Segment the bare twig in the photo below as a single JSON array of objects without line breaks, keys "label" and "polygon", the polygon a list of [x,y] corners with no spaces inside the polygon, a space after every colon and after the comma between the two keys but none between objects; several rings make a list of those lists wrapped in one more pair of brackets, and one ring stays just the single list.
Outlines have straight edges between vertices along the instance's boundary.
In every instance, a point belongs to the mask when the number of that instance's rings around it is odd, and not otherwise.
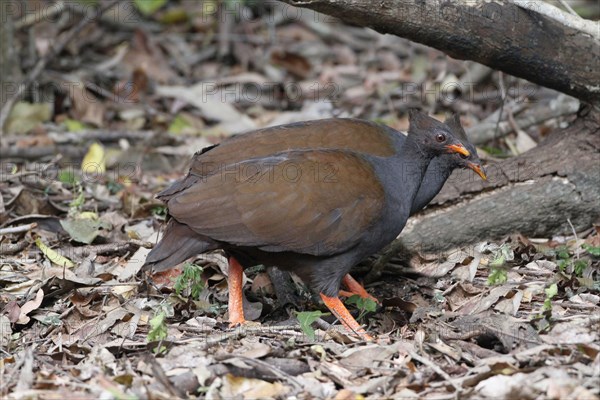
[{"label": "bare twig", "polygon": [[600,33],[598,30],[597,22],[581,18],[578,14],[573,15],[564,12],[549,2],[516,2],[515,5],[524,9],[534,12],[551,20],[559,21],[561,24],[586,33],[596,40],[600,39]]},{"label": "bare twig", "polygon": [[202,342],[198,347],[199,350],[205,350],[221,342],[232,340],[236,340],[240,339],[245,336],[247,332],[243,330],[236,330],[232,332],[227,332],[219,334],[214,335],[208,338],[204,337],[205,336],[195,338],[185,339],[179,340],[173,343],[180,344],[193,343],[198,342]]},{"label": "bare twig", "polygon": [[[514,132],[518,134],[518,133],[520,129],[515,121],[514,116],[511,110],[507,110],[507,113],[508,121]],[[518,149],[513,141],[509,140],[506,140],[506,143],[513,155],[518,155],[519,153]]]},{"label": "bare twig", "polygon": [[3,228],[0,229],[0,235],[12,234],[17,233],[21,233],[26,232],[37,227],[37,223],[30,223],[32,224],[28,224],[19,226]]},{"label": "bare twig", "polygon": [[[265,325],[253,326],[249,325],[241,327],[235,330],[243,330],[245,334],[254,334],[267,335],[272,333],[275,334],[280,334],[284,332],[290,332],[301,333],[302,331],[300,325]],[[183,332],[187,332],[199,334],[208,333],[214,332],[214,329],[211,327],[202,328],[204,327],[184,326],[177,326],[176,329]],[[331,326],[323,321],[329,327]]]},{"label": "bare twig", "polygon": [[[579,101],[568,96],[562,96],[549,104],[541,103],[533,109],[531,109],[523,112],[514,120],[520,129],[526,129],[531,126],[537,125],[547,120],[575,113],[579,106]],[[501,122],[499,125],[499,133],[494,132],[494,126],[496,125],[497,111],[495,113],[474,127],[466,129],[470,141],[476,145],[481,144],[493,139],[504,136],[512,132],[513,129],[509,122]],[[522,103],[511,109],[513,114],[517,114],[523,103]],[[493,121],[489,118],[493,117]]]},{"label": "bare twig", "polygon": [[503,78],[503,74],[500,70],[499,73],[498,80],[500,89],[501,97],[501,102],[499,110],[498,117],[496,124],[496,126],[494,132],[494,138],[498,138],[499,126],[503,112],[506,99],[506,92]]},{"label": "bare twig", "polygon": [[172,396],[180,398],[186,398],[185,393],[179,388],[175,386],[171,383],[164,370],[154,357],[149,354],[146,354],[145,360],[151,367],[153,374],[154,378],[159,381],[162,385],[169,393]]},{"label": "bare twig", "polygon": [[124,242],[118,242],[105,244],[95,245],[91,245],[75,247],[69,247],[62,250],[61,251],[67,254],[71,254],[77,257],[85,257],[91,254],[109,254],[125,250],[127,250],[131,245],[140,247],[151,248],[152,245],[148,242],[144,242],[139,240],[132,239],[132,240]]},{"label": "bare twig", "polygon": [[520,129],[514,118],[514,114],[513,114],[512,110],[507,110],[508,121],[511,127],[514,132],[518,132]]},{"label": "bare twig", "polygon": [[[127,102],[128,99],[126,97],[122,97],[118,94],[111,91],[103,88],[95,83],[88,80],[82,79],[80,82],[89,90],[96,93],[110,101],[121,104]],[[46,73],[47,76],[53,79],[67,83],[71,82],[73,78],[67,75],[48,70]]]},{"label": "bare twig", "polygon": [[[2,256],[12,254],[19,252],[27,247],[28,243],[29,242],[23,241],[19,241],[21,242],[13,243],[4,243],[0,244],[0,256]],[[4,263],[7,260],[3,260]]]},{"label": "bare twig", "polygon": [[[0,148],[0,157],[4,160],[14,158],[30,160],[36,160],[41,158],[59,154],[70,157],[79,158],[85,154],[85,149],[81,146],[31,146],[27,147],[7,146],[9,147],[4,146]],[[11,175],[6,178],[2,177],[3,180],[10,180],[13,178],[19,176]],[[25,173],[22,175],[38,175],[38,172],[34,172],[33,174]]]},{"label": "bare twig", "polygon": [[285,382],[292,384],[296,390],[301,390],[303,387],[295,378],[282,370],[271,364],[261,360],[253,358],[242,356],[235,356],[231,358],[239,359],[243,361],[248,364],[253,365],[256,367],[261,367],[271,372],[276,376],[281,379]]},{"label": "bare twig", "polygon": [[576,244],[575,255],[577,260],[579,260],[580,251],[579,250],[579,240],[575,229],[570,219],[571,218],[567,218],[567,221],[570,227],[575,238]]},{"label": "bare twig", "polygon": [[559,2],[569,13],[578,17],[580,17],[574,9],[569,5],[567,1],[563,0],[558,0]]},{"label": "bare twig", "polygon": [[[59,54],[66,45],[80,33],[83,29],[92,20],[89,18],[82,18],[80,22],[58,39],[54,46],[42,57],[38,61],[20,84],[15,92],[6,102],[0,111],[0,137],[3,133],[3,127],[13,106],[22,96],[29,87],[37,78],[45,68],[49,61]],[[113,0],[98,9],[96,16],[101,15],[118,3],[118,0]]]},{"label": "bare twig", "polygon": [[410,357],[416,360],[430,368],[439,375],[446,380],[449,384],[453,386],[457,392],[462,392],[462,387],[456,384],[453,378],[436,365],[434,362],[425,357],[420,356],[416,352],[406,348],[403,349],[410,355]]},{"label": "bare twig", "polygon": [[115,142],[121,139],[142,140],[150,138],[155,135],[155,131],[145,130],[138,131],[128,130],[109,130],[99,129],[97,130],[86,130],[75,132],[49,132],[48,136],[53,139],[57,143],[63,144],[70,143],[78,143],[90,140],[96,140],[102,142]]}]

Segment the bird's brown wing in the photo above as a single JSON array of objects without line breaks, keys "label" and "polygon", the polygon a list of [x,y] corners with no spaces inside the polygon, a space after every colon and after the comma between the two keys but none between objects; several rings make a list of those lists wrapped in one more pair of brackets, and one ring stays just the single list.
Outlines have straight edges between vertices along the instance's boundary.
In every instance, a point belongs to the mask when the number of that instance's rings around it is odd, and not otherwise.
[{"label": "bird's brown wing", "polygon": [[364,120],[354,119],[323,119],[265,128],[245,134],[236,135],[225,140],[221,143],[202,150],[194,155],[188,175],[156,195],[160,200],[167,201],[175,195],[193,185],[197,182],[198,178],[212,175],[229,165],[253,158],[264,157],[287,151],[317,149],[346,149],[360,153],[383,157],[387,157],[395,154],[393,135],[397,134],[385,126]]},{"label": "bird's brown wing", "polygon": [[257,247],[267,251],[289,251],[317,255],[325,255],[339,253],[357,244],[363,234],[382,213],[384,205],[384,191],[371,166],[363,157],[354,153],[341,151],[296,151],[258,159],[249,160],[227,166],[218,173],[198,180],[195,184],[172,197],[168,202],[169,213],[176,219],[198,233],[233,245]]},{"label": "bird's brown wing", "polygon": [[190,173],[202,176],[206,176],[211,174],[220,167],[252,158],[264,157],[285,151],[317,149],[347,149],[352,151],[384,157],[393,155],[395,151],[393,144],[392,133],[387,127],[369,121],[356,119],[323,119],[265,128],[245,134],[236,135],[226,140],[208,151],[204,151],[196,154],[191,164]]},{"label": "bird's brown wing", "polygon": [[374,156],[389,157],[395,153],[393,135],[399,134],[382,125],[365,120],[353,119],[323,119],[265,128],[248,133],[234,136],[225,140],[221,143],[202,150],[193,156],[188,174],[169,187],[157,194],[157,198],[166,202],[178,193],[197,183],[199,177],[204,177],[212,175],[229,165],[253,158],[265,157],[285,151],[317,149],[345,149]]}]

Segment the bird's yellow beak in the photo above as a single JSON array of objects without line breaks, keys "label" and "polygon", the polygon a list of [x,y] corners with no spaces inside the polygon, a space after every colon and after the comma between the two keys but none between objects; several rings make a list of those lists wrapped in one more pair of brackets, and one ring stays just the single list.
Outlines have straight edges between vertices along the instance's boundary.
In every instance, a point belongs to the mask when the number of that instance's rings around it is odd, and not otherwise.
[{"label": "bird's yellow beak", "polygon": [[470,152],[461,144],[453,144],[451,145],[447,145],[446,148],[450,151],[448,152],[458,153],[463,155],[467,157],[470,156]]},{"label": "bird's yellow beak", "polygon": [[485,172],[480,164],[472,163],[468,163],[468,167],[471,169],[480,176],[483,180],[487,180],[487,176],[486,176]]}]

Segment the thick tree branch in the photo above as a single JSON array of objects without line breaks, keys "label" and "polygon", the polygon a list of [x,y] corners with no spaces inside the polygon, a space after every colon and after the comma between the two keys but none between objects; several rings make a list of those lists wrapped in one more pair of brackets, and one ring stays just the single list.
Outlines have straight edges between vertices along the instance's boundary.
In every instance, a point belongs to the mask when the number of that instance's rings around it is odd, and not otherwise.
[{"label": "thick tree branch", "polygon": [[369,27],[383,33],[391,33],[438,49],[455,58],[473,60],[504,72],[571,95],[592,104],[600,104],[600,87],[596,65],[600,65],[600,41],[596,24],[568,14],[553,6],[543,2],[528,2],[524,5],[510,0],[496,0],[489,2],[430,0],[424,1],[390,0],[319,0],[305,1],[283,0],[289,4],[312,9],[339,18],[343,21]]}]

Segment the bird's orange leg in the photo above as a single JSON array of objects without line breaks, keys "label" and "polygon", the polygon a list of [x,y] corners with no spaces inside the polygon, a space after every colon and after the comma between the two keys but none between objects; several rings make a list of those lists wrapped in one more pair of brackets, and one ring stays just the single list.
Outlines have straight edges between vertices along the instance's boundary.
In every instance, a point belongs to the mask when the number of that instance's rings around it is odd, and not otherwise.
[{"label": "bird's orange leg", "polygon": [[369,335],[365,331],[352,316],[344,305],[338,297],[329,297],[320,292],[320,295],[324,303],[329,309],[342,323],[346,328],[355,333],[361,336],[364,340],[369,341],[374,339]]},{"label": "bird's orange leg", "polygon": [[229,313],[229,319],[230,327],[245,323],[246,322],[243,311],[243,296],[242,292],[243,282],[243,268],[234,257],[229,257],[229,273],[228,277],[229,295],[229,301],[228,305]]},{"label": "bird's orange leg", "polygon": [[349,291],[340,291],[339,294],[348,297],[352,295],[357,295],[363,298],[367,298],[372,300],[378,303],[380,303],[378,299],[368,293],[362,285],[357,281],[349,274],[346,274],[343,278],[342,282],[346,287]]}]

